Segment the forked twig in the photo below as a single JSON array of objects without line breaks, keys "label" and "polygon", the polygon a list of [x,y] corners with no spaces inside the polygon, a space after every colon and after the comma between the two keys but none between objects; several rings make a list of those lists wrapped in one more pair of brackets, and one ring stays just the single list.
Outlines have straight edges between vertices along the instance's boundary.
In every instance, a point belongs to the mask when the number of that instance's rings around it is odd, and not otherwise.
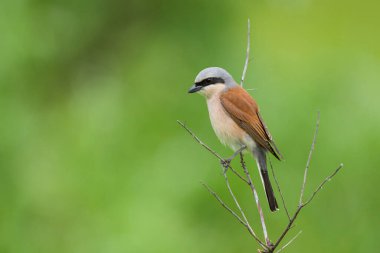
[{"label": "forked twig", "polygon": [[341,168],[343,168],[343,164],[340,164],[334,172],[325,179],[313,193],[312,195],[307,202],[298,206],[294,214],[291,218],[288,224],[276,242],[274,246],[274,248],[278,247],[278,246],[292,227],[293,224],[301,210],[307,205],[311,202],[311,201],[322,188],[325,183],[329,181],[338,173]]},{"label": "forked twig", "polygon": [[[242,215],[243,219],[234,212],[226,205],[224,203],[210,188],[205,185],[209,191],[222,205],[225,208],[247,228],[249,232],[254,238],[264,249],[262,252],[272,253],[277,248],[291,228],[293,227],[294,222],[297,218],[301,210],[312,201],[317,194],[327,182],[331,180],[339,171],[343,166],[343,164],[340,164],[337,169],[322,182],[316,189],[304,204],[301,197],[301,201],[292,217],[289,216],[289,222],[276,242],[272,245],[267,242],[270,242],[266,232],[266,225],[263,231],[267,244],[266,246],[256,235],[249,223],[247,219],[230,186],[227,175],[227,168],[231,169],[231,171],[234,171],[232,167],[228,164],[224,167],[223,173],[226,183],[228,189],[235,203]],[[303,193],[305,188],[307,173],[314,148],[318,131],[319,121],[319,116],[318,116],[315,133],[309,155],[308,161],[305,169],[304,178],[301,189],[300,195],[303,197]],[[178,121],[179,124],[188,131],[188,132],[196,141],[213,154],[222,162],[225,161],[222,157],[205,144],[188,128],[182,122]],[[255,193],[254,187],[248,171],[245,164],[243,159],[241,162],[244,170],[248,179],[246,180],[236,172],[235,175],[251,186],[251,190]],[[279,250],[280,251],[291,243],[296,238],[294,238]],[[260,217],[263,217],[261,208],[259,208]],[[278,187],[279,185],[277,180],[274,175],[275,180]],[[285,207],[285,201],[283,201],[284,205]],[[274,171],[272,167],[272,172]]]},{"label": "forked twig", "polygon": [[320,113],[318,110],[317,117],[316,126],[312,144],[310,150],[307,162],[304,173],[304,177],[303,182],[301,189],[300,197],[299,202],[299,206],[301,206],[302,205],[304,192],[305,187],[307,178],[308,170],[310,165],[311,159],[314,149],[319,128],[320,117]]},{"label": "forked twig", "polygon": [[329,181],[338,173],[341,168],[343,168],[343,163],[341,163],[337,168],[331,175],[326,178],[325,179],[316,189],[309,198],[302,206],[304,207],[310,203],[314,198],[319,191],[323,188],[324,184],[325,184]]},{"label": "forked twig", "polygon": [[300,200],[297,208],[294,214],[290,219],[288,224],[281,235],[280,236],[277,240],[273,247],[273,249],[277,248],[278,246],[284,238],[291,228],[294,222],[298,216],[301,210],[312,201],[315,196],[322,188],[324,184],[332,179],[339,171],[343,166],[343,164],[340,164],[337,169],[320,184],[310,197],[307,202],[303,203],[303,198],[308,172],[308,168],[309,168],[312,155],[315,145],[318,132],[319,125],[320,113],[318,112],[316,127],[312,144],[310,150],[304,174],[304,178],[301,189],[300,196]]},{"label": "forked twig", "polygon": [[230,194],[233,199],[243,218],[246,224],[246,226],[249,231],[256,241],[263,247],[267,249],[266,245],[258,238],[250,225],[248,220],[236,197],[233,192],[231,187],[229,183],[228,177],[226,173],[227,173],[226,167],[224,167],[223,170],[223,175],[225,179],[226,184]]},{"label": "forked twig", "polygon": [[[185,124],[178,120],[177,121],[193,138],[197,142],[216,157],[218,158],[223,167],[223,175],[225,179],[227,187],[233,199],[243,218],[239,216],[221,200],[221,198],[206,185],[204,184],[211,194],[221,203],[223,207],[227,209],[235,218],[239,219],[239,222],[247,228],[249,232],[254,238],[265,250],[269,250],[265,243],[260,240],[257,236],[253,229],[250,225],[247,218],[246,218],[245,214],[235,196],[230,186],[227,175],[227,170],[229,169],[242,180],[249,185],[249,182],[240,175],[237,171],[233,169],[231,165],[216,152],[207,145],[196,136]],[[245,148],[246,147],[241,147],[240,152]]]}]

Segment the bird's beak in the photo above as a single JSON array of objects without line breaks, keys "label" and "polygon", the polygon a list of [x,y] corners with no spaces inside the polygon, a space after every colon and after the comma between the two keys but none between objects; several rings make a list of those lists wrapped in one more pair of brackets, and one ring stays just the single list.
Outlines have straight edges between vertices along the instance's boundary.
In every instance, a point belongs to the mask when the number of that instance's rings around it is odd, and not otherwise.
[{"label": "bird's beak", "polygon": [[189,89],[188,93],[194,93],[202,89],[202,86],[196,86],[195,84]]}]

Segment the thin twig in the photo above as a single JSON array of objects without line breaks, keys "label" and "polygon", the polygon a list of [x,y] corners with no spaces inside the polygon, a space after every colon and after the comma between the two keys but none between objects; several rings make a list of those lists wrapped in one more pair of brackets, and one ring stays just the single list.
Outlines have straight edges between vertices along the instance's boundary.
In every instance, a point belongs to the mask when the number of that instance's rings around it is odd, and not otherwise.
[{"label": "thin twig", "polygon": [[243,88],[243,84],[245,79],[246,72],[248,67],[249,60],[250,61],[249,57],[250,51],[250,19],[248,19],[247,24],[247,45],[246,56],[245,63],[242,75],[241,81],[241,85]]},{"label": "thin twig", "polygon": [[282,191],[281,190],[279,183],[276,176],[275,175],[274,169],[271,162],[270,158],[268,157],[269,162],[271,169],[273,177],[277,186],[277,188],[280,194],[284,208],[289,221],[290,221],[290,215],[285,202]]},{"label": "thin twig", "polygon": [[214,196],[216,200],[218,200],[221,205],[237,219],[238,219],[240,223],[246,227],[247,225],[241,218],[239,215],[234,212],[231,208],[227,206],[219,196],[206,184],[202,182],[200,183]]},{"label": "thin twig", "polygon": [[230,194],[234,201],[242,216],[248,230],[258,243],[263,247],[267,249],[266,245],[258,238],[250,225],[248,220],[236,197],[233,192],[231,187],[229,183],[228,177],[226,173],[227,171],[225,166],[223,169],[223,175],[225,179],[226,184]]},{"label": "thin twig", "polygon": [[[226,205],[220,197],[206,184],[202,182],[200,183],[213,195],[215,199],[219,201],[219,203],[239,221],[242,225],[246,227],[249,232],[259,244],[265,248],[265,244],[257,237],[252,228],[249,224],[242,220],[240,216],[233,211],[228,205]],[[234,196],[233,194],[232,196]],[[236,199],[235,197],[234,199]]]},{"label": "thin twig", "polygon": [[303,184],[302,184],[300,196],[299,202],[299,206],[302,206],[304,191],[306,183],[308,171],[309,168],[312,155],[315,146],[316,140],[318,133],[320,117],[320,113],[318,110],[317,117],[316,127],[315,131],[314,136],[310,150],[306,166],[304,174]]},{"label": "thin twig", "polygon": [[280,243],[285,236],[291,228],[298,215],[303,208],[312,201],[315,195],[320,191],[324,184],[332,179],[339,171],[343,166],[343,164],[340,164],[338,168],[329,176],[326,178],[314,192],[307,202],[298,206],[294,214],[291,218],[287,226],[273,247],[275,249]]},{"label": "thin twig", "polygon": [[277,253],[281,252],[281,251],[291,244],[302,232],[302,230],[300,231],[287,243],[280,249],[275,253]]},{"label": "thin twig", "polygon": [[216,157],[220,160],[224,160],[220,155],[213,150],[207,145],[198,138],[185,124],[178,120],[177,121],[178,123],[196,140],[199,144],[205,148]]},{"label": "thin twig", "polygon": [[278,246],[281,242],[292,226],[297,217],[301,210],[302,210],[303,206],[301,205],[302,206],[298,206],[298,207],[294,214],[291,218],[288,224],[280,236],[277,240],[273,247],[273,249],[277,248]]},{"label": "thin twig", "polygon": [[257,192],[253,183],[249,172],[247,168],[245,163],[243,154],[241,152],[240,155],[240,161],[242,166],[245,173],[254,197],[257,207],[259,214],[262,227],[265,240],[267,244],[267,246],[270,246],[271,244],[270,240],[268,235],[266,226],[264,216],[259,200]]},{"label": "thin twig", "polygon": [[285,229],[275,244],[273,248],[276,248],[279,244],[290,229],[291,228],[293,223],[296,219],[301,210],[312,201],[315,196],[322,188],[324,184],[332,179],[339,171],[343,166],[343,164],[340,164],[336,170],[321,183],[313,193],[311,197],[308,200],[308,201],[303,204],[299,205],[296,211]]},{"label": "thin twig", "polygon": [[[181,121],[177,121],[196,141],[216,157],[219,159],[223,167],[223,175],[225,179],[227,187],[233,199],[243,218],[241,218],[218,197],[216,193],[211,190],[207,185],[203,184],[209,191],[222,205],[225,208],[239,220],[239,222],[247,228],[249,232],[264,250],[259,252],[273,253],[274,251],[279,245],[293,226],[294,223],[302,209],[311,202],[324,185],[336,175],[343,166],[343,164],[340,164],[337,169],[320,184],[305,203],[303,203],[303,199],[307,176],[313,151],[315,146],[319,125],[320,114],[318,111],[318,114],[315,132],[304,173],[304,179],[302,184],[299,203],[295,212],[291,218],[285,206],[285,202],[271,163],[270,163],[272,170],[273,176],[279,189],[283,203],[289,219],[290,220],[280,236],[274,244],[271,244],[267,235],[265,223],[263,218],[264,218],[258,199],[257,194],[248,171],[245,165],[242,154],[240,152],[242,166],[246,175],[248,180],[245,179],[230,166],[229,163],[213,150],[204,143],[189,129]],[[262,222],[264,234],[267,245],[258,238],[249,223],[245,215],[232,190],[228,180],[227,173],[228,168],[251,187],[251,189],[254,194],[256,202]],[[300,233],[300,232],[278,251],[280,252],[296,239]]]},{"label": "thin twig", "polygon": [[331,177],[333,177],[338,173],[341,168],[343,168],[343,163],[341,163],[336,170],[321,183],[312,194],[311,197],[302,205],[304,206],[308,205],[313,199],[316,195],[322,188],[324,185],[325,184],[333,178]]},{"label": "thin twig", "polygon": [[281,235],[280,236],[277,240],[273,247],[274,250],[280,243],[291,228],[298,215],[303,208],[312,201],[316,194],[320,191],[324,184],[330,180],[331,180],[331,178],[335,176],[343,166],[343,164],[340,164],[338,168],[319,185],[305,204],[303,202],[303,198],[305,186],[311,159],[314,149],[318,133],[320,117],[320,113],[318,112],[315,132],[312,144],[310,150],[306,166],[305,168],[303,184],[302,185],[300,194],[300,198],[298,206],[294,214],[290,219],[288,224]]},{"label": "thin twig", "polygon": [[[177,119],[178,124],[180,124],[194,139],[196,141],[202,146],[206,149],[212,154],[219,159],[221,163],[226,164],[227,164],[227,161],[223,158],[216,152],[198,138],[185,124],[178,120]],[[248,184],[248,181],[242,176],[234,169],[229,165],[228,164],[228,168],[243,181]]]},{"label": "thin twig", "polygon": [[[226,173],[228,169],[230,169],[241,179],[248,184],[250,183],[245,179],[237,172],[230,166],[231,165],[217,153],[208,146],[197,137],[185,124],[178,120],[176,121],[196,140],[199,144],[205,148],[216,157],[219,159],[222,165],[223,169],[223,175],[225,179],[227,187],[234,201],[242,216],[244,221],[242,224],[247,228],[249,232],[254,238],[264,249],[268,249],[268,248],[256,235],[254,231],[250,225],[245,215],[245,214],[237,200],[230,186],[227,175]],[[244,147],[243,147],[239,150],[241,151],[246,148]],[[215,194],[214,197],[216,196]]]}]

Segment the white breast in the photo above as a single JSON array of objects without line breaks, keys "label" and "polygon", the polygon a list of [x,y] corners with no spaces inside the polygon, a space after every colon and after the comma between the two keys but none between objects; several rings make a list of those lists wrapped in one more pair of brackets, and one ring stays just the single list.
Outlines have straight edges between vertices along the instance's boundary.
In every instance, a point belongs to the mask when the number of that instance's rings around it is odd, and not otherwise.
[{"label": "white breast", "polygon": [[252,151],[256,145],[256,144],[249,135],[234,122],[224,109],[220,101],[220,93],[225,88],[222,86],[217,88],[220,89],[211,96],[207,97],[207,102],[210,120],[213,128],[217,136],[222,143],[231,147],[235,151],[239,149],[242,145],[246,145]]}]

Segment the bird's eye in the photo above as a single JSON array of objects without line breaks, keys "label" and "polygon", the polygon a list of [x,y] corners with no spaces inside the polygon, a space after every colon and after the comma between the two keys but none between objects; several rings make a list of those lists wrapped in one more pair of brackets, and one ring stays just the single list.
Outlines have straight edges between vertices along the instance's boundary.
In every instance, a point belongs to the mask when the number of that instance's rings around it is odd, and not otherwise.
[{"label": "bird's eye", "polygon": [[207,83],[211,83],[212,81],[212,79],[211,78],[207,78],[206,81]]}]

